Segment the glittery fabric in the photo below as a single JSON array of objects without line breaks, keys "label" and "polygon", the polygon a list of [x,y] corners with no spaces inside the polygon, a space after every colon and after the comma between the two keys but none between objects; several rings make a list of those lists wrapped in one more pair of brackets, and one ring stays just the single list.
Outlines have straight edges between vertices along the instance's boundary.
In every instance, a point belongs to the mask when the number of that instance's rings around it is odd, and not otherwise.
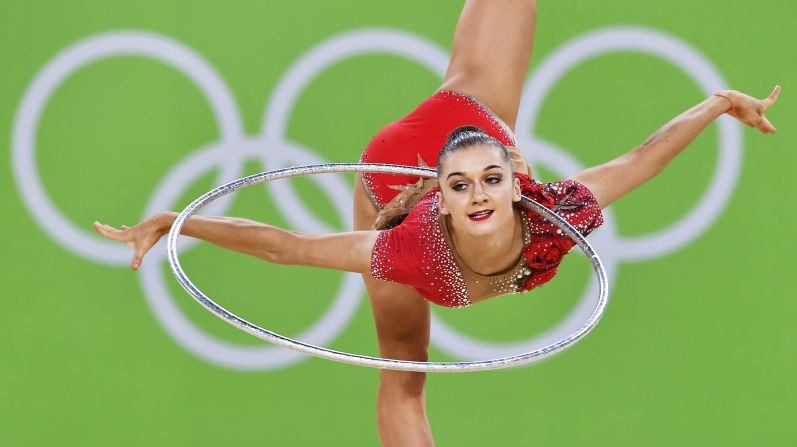
[{"label": "glittery fabric", "polygon": [[439,189],[435,188],[419,201],[399,226],[380,232],[372,250],[371,269],[375,278],[413,286],[423,297],[437,304],[448,307],[462,307],[469,306],[471,302],[464,280],[438,221],[439,212],[435,195]]},{"label": "glittery fabric", "polygon": [[[430,301],[446,307],[464,307],[484,298],[501,294],[527,291],[546,283],[555,276],[560,262],[575,244],[559,228],[532,211],[524,209],[517,211],[524,213],[524,247],[521,259],[511,272],[491,277],[472,274],[457,258],[442,226],[435,196],[437,188],[429,192],[418,202],[400,225],[380,233],[372,250],[371,269],[375,278],[413,286],[421,295]],[[585,236],[603,223],[602,213],[592,193],[583,185],[573,180],[542,184],[523,174],[515,174],[520,180],[523,195],[538,202],[557,213]]]},{"label": "glittery fabric", "polygon": [[[552,210],[562,217],[585,237],[604,223],[601,209],[591,191],[585,186],[571,179],[567,179],[559,182],[543,184],[522,174],[516,173],[516,177],[520,180],[522,195],[532,199]],[[562,259],[575,244],[573,240],[563,234],[562,230],[533,211],[524,209],[529,226],[530,240],[523,252],[523,257],[533,273],[519,288],[519,292],[526,291],[543,284],[553,278]]]},{"label": "glittery fabric", "polygon": [[[451,91],[439,91],[418,106],[406,116],[384,127],[369,143],[360,159],[360,163],[383,163],[413,166],[419,166],[419,159],[427,166],[436,167],[437,157],[449,134],[458,127],[468,125],[479,127],[506,146],[517,146],[514,135],[502,121],[486,106],[471,96]],[[381,209],[397,195],[398,191],[390,186],[411,184],[416,182],[419,178],[401,175],[372,173],[363,173],[362,177],[365,188],[377,208]]]}]

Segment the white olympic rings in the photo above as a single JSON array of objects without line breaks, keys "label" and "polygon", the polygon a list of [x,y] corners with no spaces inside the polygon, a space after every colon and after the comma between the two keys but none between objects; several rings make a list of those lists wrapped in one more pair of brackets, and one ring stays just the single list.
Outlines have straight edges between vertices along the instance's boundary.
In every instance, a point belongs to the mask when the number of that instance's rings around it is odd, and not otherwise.
[{"label": "white olympic rings", "polygon": [[595,272],[599,287],[596,305],[589,317],[576,331],[547,345],[526,353],[495,359],[464,362],[422,362],[372,357],[332,350],[288,338],[258,326],[233,314],[212,300],[190,281],[181,266],[177,254],[177,241],[185,222],[201,208],[217,199],[243,188],[281,178],[324,173],[342,173],[346,172],[398,174],[436,178],[436,170],[415,167],[383,164],[345,164],[339,163],[294,167],[260,173],[230,182],[214,189],[196,199],[180,213],[171,227],[167,240],[167,255],[174,275],[183,288],[205,308],[224,321],[257,337],[283,347],[329,360],[362,366],[405,371],[434,372],[465,372],[498,369],[526,364],[546,358],[571,346],[591,331],[603,315],[608,299],[608,280],[600,258],[583,236],[563,218],[533,200],[522,197],[520,204],[533,210],[558,227],[579,246],[589,259]]},{"label": "white olympic rings", "polygon": [[[384,29],[350,30],[332,37],[306,51],[287,69],[274,88],[264,112],[260,134],[246,136],[236,101],[222,76],[200,53],[169,37],[151,32],[115,31],[95,35],[70,46],[48,61],[33,79],[23,95],[13,123],[11,143],[13,174],[22,200],[37,224],[58,244],[81,257],[113,266],[127,266],[129,255],[126,247],[100,239],[68,220],[47,194],[36,165],[36,138],[41,115],[53,94],[69,76],[100,59],[128,55],[158,61],[180,72],[203,93],[218,123],[220,138],[191,153],[164,176],[142,213],[142,218],[175,206],[177,198],[197,177],[217,169],[217,185],[239,178],[244,160],[257,158],[267,171],[291,165],[324,163],[315,151],[287,138],[285,131],[293,106],[308,84],[333,65],[345,59],[365,54],[385,53],[410,60],[442,78],[448,64],[449,52],[431,41],[404,31]],[[647,28],[611,27],[579,35],[557,48],[538,64],[526,82],[517,123],[517,140],[532,163],[550,168],[564,178],[584,167],[565,150],[534,135],[534,125],[548,93],[562,76],[586,60],[610,52],[629,51],[656,55],[687,73],[707,95],[727,85],[710,61],[689,44],[673,36]],[[599,250],[611,281],[620,262],[657,258],[679,249],[707,230],[725,207],[734,191],[741,166],[742,142],[740,126],[732,120],[722,118],[718,121],[719,155],[708,188],[687,215],[668,228],[650,235],[623,237],[618,234],[612,209],[604,210],[605,225],[590,236],[592,242]],[[167,259],[163,250],[154,249],[139,273],[143,294],[155,317],[171,338],[198,357],[222,367],[250,370],[279,368],[291,365],[304,358],[300,354],[270,346],[246,346],[224,341],[204,331],[179,309],[169,291],[161,262]],[[548,331],[518,342],[488,342],[462,333],[432,314],[431,343],[446,354],[465,360],[499,357],[532,350],[568,334],[581,323],[593,305],[598,285],[592,280],[569,315]],[[358,275],[348,274],[343,277],[329,307],[312,326],[295,337],[313,344],[329,344],[348,324],[361,301],[363,287]],[[324,223],[305,207],[289,186],[274,182],[274,201],[294,229],[310,232],[331,231]],[[345,225],[350,225],[352,195],[346,183],[336,175],[317,177]],[[205,210],[222,215],[229,207],[225,200],[218,200]]]}]

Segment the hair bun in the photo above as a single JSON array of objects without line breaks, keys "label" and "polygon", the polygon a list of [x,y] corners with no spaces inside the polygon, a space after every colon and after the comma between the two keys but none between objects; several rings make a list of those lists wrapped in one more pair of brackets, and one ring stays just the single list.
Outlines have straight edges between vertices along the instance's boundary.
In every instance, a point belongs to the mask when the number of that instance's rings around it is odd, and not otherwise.
[{"label": "hair bun", "polygon": [[461,126],[453,130],[449,135],[447,139],[446,146],[454,140],[459,138],[463,136],[467,133],[475,133],[481,136],[489,136],[485,131],[478,127],[470,125]]}]

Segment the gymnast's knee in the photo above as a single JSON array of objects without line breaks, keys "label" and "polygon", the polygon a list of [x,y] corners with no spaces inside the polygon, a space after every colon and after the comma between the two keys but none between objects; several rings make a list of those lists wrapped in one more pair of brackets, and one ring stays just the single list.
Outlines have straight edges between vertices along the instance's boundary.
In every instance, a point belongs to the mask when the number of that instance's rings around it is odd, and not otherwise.
[{"label": "gymnast's knee", "polygon": [[[382,370],[380,373],[380,386],[383,390],[399,394],[404,397],[417,397],[422,396],[426,380],[426,374],[421,372]],[[422,362],[428,361],[428,351],[425,343],[418,343],[416,339],[414,342],[407,345],[394,345],[383,350],[382,354],[386,357],[401,360],[408,360]]]},{"label": "gymnast's knee", "polygon": [[424,389],[426,381],[426,373],[419,372],[397,371],[393,371],[383,370],[380,376],[380,388],[384,391],[393,394],[398,394],[402,397],[409,398],[419,398],[423,397]]}]

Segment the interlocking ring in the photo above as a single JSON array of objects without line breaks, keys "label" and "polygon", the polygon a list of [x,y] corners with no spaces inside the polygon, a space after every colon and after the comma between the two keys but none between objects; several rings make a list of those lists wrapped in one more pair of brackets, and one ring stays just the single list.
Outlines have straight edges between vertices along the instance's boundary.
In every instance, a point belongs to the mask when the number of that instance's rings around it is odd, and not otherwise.
[{"label": "interlocking ring", "polygon": [[[39,121],[52,95],[71,74],[101,59],[134,54],[141,60],[157,61],[178,71],[204,95],[219,126],[219,140],[205,144],[176,164],[156,186],[140,218],[171,208],[187,186],[212,169],[218,172],[217,185],[238,178],[246,160],[260,160],[264,170],[325,162],[317,151],[287,137],[286,129],[298,98],[306,92],[309,84],[334,65],[346,59],[374,53],[403,58],[443,79],[450,56],[445,49],[421,36],[396,29],[370,28],[349,30],[325,39],[300,55],[279,78],[266,105],[260,133],[246,135],[238,106],[223,76],[197,51],[170,37],[146,31],[116,30],[93,35],[68,47],[48,61],[31,82],[23,96],[13,124],[11,147],[12,171],[22,200],[38,226],[62,247],[79,257],[112,266],[128,266],[128,248],[87,233],[66,217],[46,191],[37,166],[36,145]],[[571,152],[536,133],[536,121],[556,83],[587,60],[620,51],[655,56],[686,74],[706,95],[728,87],[721,73],[697,48],[673,35],[649,28],[615,26],[588,31],[561,44],[536,66],[525,82],[516,128],[519,145],[532,165],[548,167],[559,178],[565,178],[586,168]],[[670,226],[645,235],[620,236],[611,207],[604,210],[604,224],[589,237],[599,247],[610,282],[622,264],[667,256],[701,236],[710,228],[731,200],[742,166],[743,141],[740,124],[728,116],[717,120],[718,154],[707,188],[692,209]],[[267,370],[288,367],[305,358],[296,352],[269,346],[246,346],[218,339],[195,325],[175,303],[160,265],[166,256],[159,247],[152,250],[139,272],[142,295],[156,320],[176,343],[200,359],[222,367],[243,370]],[[599,286],[590,279],[577,304],[554,326],[529,338],[515,341],[488,341],[460,331],[432,311],[430,344],[446,354],[465,361],[508,356],[545,346],[576,330],[591,312]],[[349,323],[361,301],[363,286],[356,274],[344,274],[326,311],[297,337],[320,345],[333,341]],[[332,231],[307,208],[287,183],[272,183],[274,202],[293,228],[308,232]],[[351,195],[349,186],[336,176],[315,177],[345,224],[350,227]],[[222,215],[231,203],[221,200],[213,203],[206,211]]]},{"label": "interlocking ring", "polygon": [[598,255],[582,235],[564,219],[544,206],[524,196],[521,200],[521,205],[536,212],[559,228],[579,246],[589,260],[596,274],[599,286],[597,304],[587,320],[574,332],[556,341],[534,350],[522,354],[487,360],[459,362],[422,362],[390,359],[347,353],[313,345],[289,338],[260,327],[232,313],[212,300],[190,281],[180,264],[177,254],[177,240],[186,221],[201,208],[219,198],[246,187],[288,177],[327,173],[375,173],[396,174],[436,178],[438,173],[433,169],[385,164],[364,164],[334,163],[293,167],[268,171],[239,179],[220,186],[199,197],[182,211],[173,224],[167,239],[167,254],[172,270],[180,285],[206,309],[224,321],[261,339],[286,348],[329,360],[361,366],[393,370],[427,372],[465,372],[498,369],[532,363],[564,350],[582,338],[594,328],[604,313],[608,298],[608,281],[606,272]]}]

